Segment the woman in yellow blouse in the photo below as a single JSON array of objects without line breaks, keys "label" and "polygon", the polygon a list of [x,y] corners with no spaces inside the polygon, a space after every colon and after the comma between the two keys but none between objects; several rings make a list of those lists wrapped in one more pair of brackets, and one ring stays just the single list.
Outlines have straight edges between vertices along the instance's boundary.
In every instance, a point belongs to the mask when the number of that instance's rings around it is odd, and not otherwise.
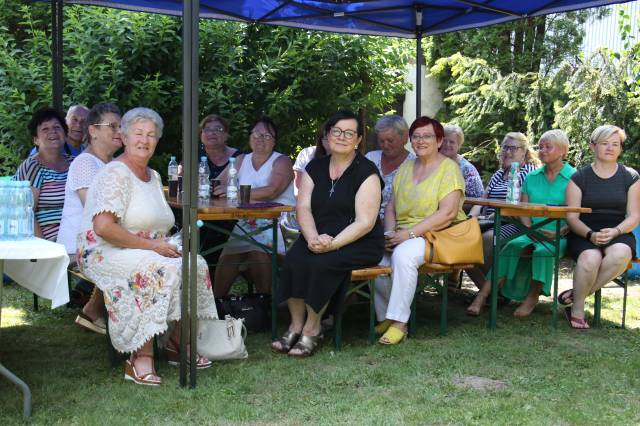
[{"label": "woman in yellow blouse", "polygon": [[404,340],[407,334],[407,324],[410,314],[410,309],[417,283],[418,269],[424,263],[425,241],[421,236],[428,231],[446,228],[452,223],[464,220],[466,216],[462,209],[464,198],[465,183],[460,169],[456,163],[439,152],[444,136],[443,126],[437,120],[424,116],[415,120],[410,128],[409,137],[417,159],[407,161],[400,167],[393,183],[393,194],[386,208],[384,219],[386,254],[381,264],[392,267],[392,277],[376,281],[375,303],[378,319],[382,321],[377,327],[377,331],[384,334],[378,342],[382,344],[397,344]]}]

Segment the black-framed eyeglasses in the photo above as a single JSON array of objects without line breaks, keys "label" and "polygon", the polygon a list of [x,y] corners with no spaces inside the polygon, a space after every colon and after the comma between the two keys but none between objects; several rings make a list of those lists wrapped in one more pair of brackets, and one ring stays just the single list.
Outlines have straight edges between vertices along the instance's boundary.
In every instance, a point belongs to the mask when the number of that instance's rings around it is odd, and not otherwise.
[{"label": "black-framed eyeglasses", "polygon": [[436,139],[436,135],[434,134],[413,134],[411,137],[411,141],[417,142],[421,141],[425,141],[427,142],[432,141]]},{"label": "black-framed eyeglasses", "polygon": [[100,127],[110,127],[113,132],[119,131],[120,127],[120,124],[116,123],[95,123],[97,124],[92,124],[93,126]]},{"label": "black-framed eyeglasses", "polygon": [[268,133],[266,133],[252,132],[251,134],[254,138],[259,139],[261,139],[267,141],[272,141],[274,138],[274,136]]},{"label": "black-framed eyeglasses", "polygon": [[203,128],[203,133],[207,134],[224,133],[225,131],[226,130],[222,127],[213,127],[209,128]]},{"label": "black-framed eyeglasses", "polygon": [[521,146],[509,145],[504,145],[502,146],[501,147],[501,151],[506,152],[515,152],[523,148]]},{"label": "black-framed eyeglasses", "polygon": [[331,127],[330,132],[331,136],[338,138],[344,135],[344,139],[349,140],[353,139],[357,134],[357,132],[349,129],[345,130],[343,130],[337,127]]}]

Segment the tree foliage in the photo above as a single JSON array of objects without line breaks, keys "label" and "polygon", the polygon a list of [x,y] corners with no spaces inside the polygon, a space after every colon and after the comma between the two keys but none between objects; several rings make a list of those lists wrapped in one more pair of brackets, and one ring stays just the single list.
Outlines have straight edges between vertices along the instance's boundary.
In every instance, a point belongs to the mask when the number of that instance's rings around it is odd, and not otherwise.
[{"label": "tree foliage", "polygon": [[[581,45],[584,31],[580,26],[590,14],[584,12],[557,16],[535,18],[493,28],[446,35],[438,50],[444,52],[455,47],[452,40],[461,43],[459,51],[444,57],[434,59],[431,71],[438,79],[444,90],[446,106],[440,114],[441,120],[455,122],[464,128],[467,141],[463,147],[467,156],[488,173],[497,167],[497,144],[508,131],[524,131],[533,143],[548,129],[560,128],[566,131],[572,142],[569,161],[579,166],[589,159],[588,140],[592,130],[598,125],[609,123],[625,128],[630,137],[622,160],[632,165],[638,165],[638,145],[634,142],[640,132],[640,116],[639,89],[640,85],[639,44],[631,33],[627,15],[623,12],[620,30],[627,43],[623,52],[599,52],[587,59],[582,58],[578,50]],[[541,20],[546,20],[544,40],[526,43],[527,36],[541,34]],[[521,42],[531,47],[523,50]],[[439,44],[434,38],[432,48]],[[603,14],[601,10],[591,14]]]},{"label": "tree foliage", "polygon": [[[250,123],[264,113],[270,115],[279,126],[278,151],[290,154],[313,142],[318,125],[338,108],[349,108],[366,112],[370,120],[388,109],[406,90],[404,70],[411,53],[411,42],[387,38],[341,35],[219,21],[202,20],[200,24],[200,117],[215,112],[230,120],[231,128],[230,145],[246,149]],[[64,9],[64,106],[82,102],[89,106],[102,101],[114,101],[124,110],[141,105],[156,109],[165,121],[165,131],[159,147],[161,153],[153,166],[162,171],[169,152],[179,154],[181,143],[182,91],[181,22],[175,17],[121,11],[103,8],[66,5]],[[21,4],[15,1],[0,0],[0,111],[6,118],[0,128],[0,154],[4,160],[0,167],[0,174],[12,173],[32,144],[25,127],[32,111],[51,102],[51,71],[50,6],[46,4]]]}]

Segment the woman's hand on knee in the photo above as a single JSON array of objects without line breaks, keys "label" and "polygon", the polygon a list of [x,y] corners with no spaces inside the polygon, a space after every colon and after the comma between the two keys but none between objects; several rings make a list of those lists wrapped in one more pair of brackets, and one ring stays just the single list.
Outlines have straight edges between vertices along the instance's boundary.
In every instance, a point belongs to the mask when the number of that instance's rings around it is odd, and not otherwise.
[{"label": "woman's hand on knee", "polygon": [[152,246],[152,250],[157,253],[165,257],[176,258],[181,256],[181,253],[178,251],[176,246],[164,240],[158,239],[153,241]]}]

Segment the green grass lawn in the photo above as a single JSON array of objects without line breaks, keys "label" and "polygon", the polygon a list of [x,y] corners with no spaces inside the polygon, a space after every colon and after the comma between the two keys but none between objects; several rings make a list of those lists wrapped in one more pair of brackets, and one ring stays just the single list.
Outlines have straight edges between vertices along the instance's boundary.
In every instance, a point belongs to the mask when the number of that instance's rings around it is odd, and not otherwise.
[{"label": "green grass lawn", "polygon": [[[419,295],[417,335],[397,347],[367,346],[367,307],[354,306],[345,314],[344,349],[336,354],[330,337],[316,357],[300,360],[270,353],[268,334],[248,335],[247,344],[250,355],[248,360],[214,364],[212,368],[199,373],[197,390],[185,390],[178,387],[178,369],[160,363],[164,386],[152,389],[123,381],[123,368],[111,369],[107,358],[105,338],[81,329],[73,323],[77,310],[66,308],[33,310],[31,294],[14,285],[5,288],[0,345],[0,361],[30,384],[33,394],[33,424],[44,424],[360,424],[529,424],[533,425],[640,424],[640,309],[640,285],[631,285],[626,331],[615,327],[620,322],[621,290],[606,290],[603,302],[603,328],[582,332],[571,330],[561,315],[558,330],[551,329],[551,303],[546,299],[529,319],[519,320],[512,317],[513,306],[499,309],[499,330],[492,332],[486,329],[486,316],[471,319],[463,313],[471,294],[469,289],[450,295],[449,332],[445,338],[437,335],[439,317],[437,296]],[[22,396],[13,385],[0,377],[0,425],[21,424]]]}]

